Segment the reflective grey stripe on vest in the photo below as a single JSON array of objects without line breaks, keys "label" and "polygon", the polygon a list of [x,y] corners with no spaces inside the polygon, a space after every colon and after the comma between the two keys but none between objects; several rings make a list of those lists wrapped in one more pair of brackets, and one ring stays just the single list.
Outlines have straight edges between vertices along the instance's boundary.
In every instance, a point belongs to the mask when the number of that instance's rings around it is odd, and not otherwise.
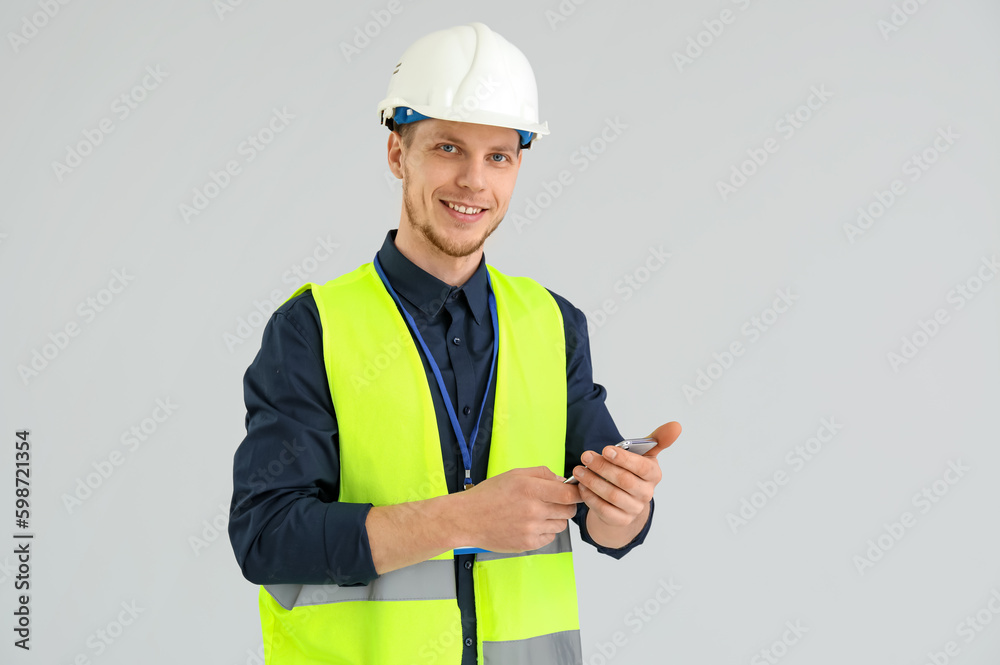
[{"label": "reflective grey stripe on vest", "polygon": [[265,585],[265,589],[286,610],[304,606],[353,601],[437,600],[456,599],[455,574],[453,559],[430,560],[381,575],[366,585],[353,586],[325,585]]},{"label": "reflective grey stripe on vest", "polygon": [[[456,598],[455,578],[453,558],[427,561],[387,573],[373,580],[367,585],[352,586],[326,585],[265,585],[265,589],[286,610],[304,606],[353,601],[436,600]],[[484,561],[518,557],[530,555],[558,553],[571,551],[571,540],[568,529],[558,534],[551,543],[535,550],[510,554],[490,552],[477,553],[476,561]]]},{"label": "reflective grey stripe on vest", "polygon": [[476,561],[484,561],[540,554],[548,554],[568,552],[572,551],[571,540],[568,528],[557,534],[555,539],[547,545],[537,549],[524,552],[507,554],[503,553],[490,552],[476,553]]},{"label": "reflective grey stripe on vest", "polygon": [[580,665],[583,661],[579,630],[571,630],[520,640],[497,642],[483,641],[483,655],[485,665]]}]

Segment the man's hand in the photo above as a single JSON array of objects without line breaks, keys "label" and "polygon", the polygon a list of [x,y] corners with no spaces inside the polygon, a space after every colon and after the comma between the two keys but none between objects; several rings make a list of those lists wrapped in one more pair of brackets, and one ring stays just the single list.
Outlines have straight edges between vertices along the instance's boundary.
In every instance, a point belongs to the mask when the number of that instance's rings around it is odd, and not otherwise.
[{"label": "man's hand", "polygon": [[514,469],[485,480],[469,490],[460,491],[467,542],[462,544],[504,553],[516,553],[536,549],[552,542],[556,535],[567,528],[569,519],[576,515],[576,505],[581,499],[578,486],[562,484],[563,479],[544,466]]},{"label": "man's hand", "polygon": [[662,476],[656,456],[675,441],[681,433],[681,425],[675,421],[660,426],[650,435],[658,444],[643,456],[610,445],[605,447],[600,456],[591,451],[584,452],[580,459],[588,467],[577,466],[573,473],[578,478],[581,499],[589,506],[588,529],[596,542],[609,547],[621,547],[631,541],[642,529],[648,516],[649,503]]},{"label": "man's hand", "polygon": [[[659,427],[651,436],[658,444],[643,456],[607,446],[604,457],[585,452],[584,461],[591,469],[577,468],[580,485],[565,485],[560,477],[545,467],[518,468],[485,480],[471,489],[430,499],[388,506],[374,507],[369,511],[366,526],[376,572],[381,574],[420,562],[457,547],[472,546],[503,553],[517,553],[544,547],[568,526],[568,520],[576,515],[577,503],[584,501],[591,507],[586,526],[592,538],[605,547],[621,547],[630,542],[645,524],[653,491],[661,476],[656,456],[679,436],[681,429],[678,423],[672,422]],[[618,454],[611,458],[611,449]]]}]

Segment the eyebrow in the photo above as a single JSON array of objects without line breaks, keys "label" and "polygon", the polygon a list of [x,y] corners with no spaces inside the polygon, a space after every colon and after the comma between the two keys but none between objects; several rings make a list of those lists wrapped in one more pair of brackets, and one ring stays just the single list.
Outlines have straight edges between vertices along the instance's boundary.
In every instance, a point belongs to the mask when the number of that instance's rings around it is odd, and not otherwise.
[{"label": "eyebrow", "polygon": [[[430,135],[432,142],[443,142],[455,144],[463,147],[466,144],[454,136],[450,134],[442,132],[436,132]],[[497,144],[489,148],[490,151],[499,152],[505,152],[512,153],[516,152],[516,146],[512,144]]]}]

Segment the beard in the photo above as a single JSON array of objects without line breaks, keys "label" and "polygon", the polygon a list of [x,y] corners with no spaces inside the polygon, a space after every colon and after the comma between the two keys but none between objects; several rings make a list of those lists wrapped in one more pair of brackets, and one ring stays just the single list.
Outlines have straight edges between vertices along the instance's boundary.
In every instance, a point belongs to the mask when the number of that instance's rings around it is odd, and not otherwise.
[{"label": "beard", "polygon": [[447,237],[431,224],[428,218],[420,216],[411,198],[406,184],[408,179],[404,171],[402,198],[407,216],[416,231],[433,246],[446,255],[455,258],[464,258],[476,252],[482,248],[487,238],[496,230],[503,218],[502,216],[495,220],[491,226],[487,227],[480,237],[469,239],[463,242]]}]

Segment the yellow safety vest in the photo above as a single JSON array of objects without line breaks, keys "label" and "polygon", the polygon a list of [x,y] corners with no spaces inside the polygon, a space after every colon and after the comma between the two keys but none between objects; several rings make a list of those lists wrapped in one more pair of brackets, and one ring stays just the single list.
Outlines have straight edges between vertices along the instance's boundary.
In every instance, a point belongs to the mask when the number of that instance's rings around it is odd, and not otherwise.
[{"label": "yellow safety vest", "polygon": [[[437,419],[420,353],[405,322],[370,262],[324,285],[306,284],[291,297],[311,288],[319,312],[326,369],[339,426],[340,501],[383,506],[447,495]],[[267,585],[260,590],[259,603],[267,665],[343,664],[359,665],[460,664],[464,647],[455,580],[453,550],[426,561],[382,575],[364,586],[314,585]],[[531,279],[505,276],[488,265],[497,304],[499,344],[488,478],[515,468],[545,465],[560,476],[564,472],[566,416],[565,337],[561,313],[552,295]],[[473,567],[479,663],[494,665],[578,665],[582,662],[576,590],[568,529],[545,548],[518,554],[478,553]]]}]

